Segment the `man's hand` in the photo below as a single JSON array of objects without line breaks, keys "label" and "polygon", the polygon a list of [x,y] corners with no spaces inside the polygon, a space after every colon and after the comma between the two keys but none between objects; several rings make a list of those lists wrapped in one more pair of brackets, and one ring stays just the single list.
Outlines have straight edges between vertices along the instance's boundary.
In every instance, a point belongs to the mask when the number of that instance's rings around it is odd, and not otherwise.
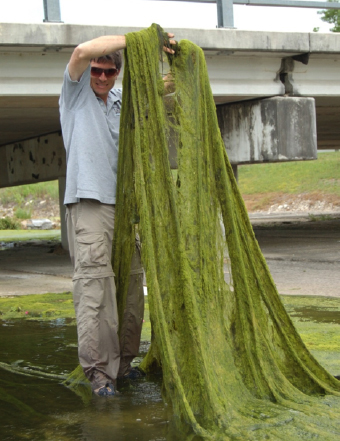
[{"label": "man's hand", "polygon": [[[174,39],[173,41],[174,34],[170,33],[167,34],[169,38],[169,43],[172,45],[176,45],[177,43]],[[168,47],[164,46],[163,45],[163,50],[168,53],[173,54],[176,52],[172,49]]]}]

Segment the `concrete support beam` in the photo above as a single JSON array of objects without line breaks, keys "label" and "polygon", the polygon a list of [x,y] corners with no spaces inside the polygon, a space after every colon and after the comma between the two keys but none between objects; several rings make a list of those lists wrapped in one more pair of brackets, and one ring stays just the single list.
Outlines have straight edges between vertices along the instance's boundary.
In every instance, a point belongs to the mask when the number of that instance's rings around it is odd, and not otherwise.
[{"label": "concrete support beam", "polygon": [[[225,102],[225,97],[228,96],[228,101],[234,101],[278,95],[283,95],[285,91],[284,86],[277,75],[281,65],[281,55],[267,54],[263,52],[254,56],[235,55],[232,51],[205,51],[210,82],[215,100]],[[11,47],[7,49],[5,61],[0,71],[0,107],[10,107],[13,103],[6,97],[23,97],[32,101],[32,107],[44,96],[50,104],[52,97],[59,97],[62,84],[64,71],[71,53],[68,48],[56,47],[28,49],[20,52]],[[121,87],[123,75],[123,70],[119,76],[115,87]],[[22,71],[28,72],[24,77]],[[0,60],[2,56],[0,51]]]},{"label": "concrete support beam", "polygon": [[6,97],[19,96],[32,98],[41,96],[48,97],[60,95],[64,72],[70,57],[71,52],[62,51],[60,47],[55,47],[43,48],[17,51],[15,47],[11,47],[4,55],[0,52],[0,56],[2,60],[0,75],[0,97]]},{"label": "concrete support beam", "polygon": [[66,176],[66,158],[61,133],[55,133],[43,136],[37,138],[19,142],[5,146],[0,149],[0,188],[5,187],[39,182],[57,179],[61,176]]},{"label": "concrete support beam", "polygon": [[235,164],[317,159],[316,121],[315,108],[315,103],[313,98],[274,97],[267,99],[223,105],[217,108],[220,129],[231,164]]},{"label": "concrete support beam", "polygon": [[291,96],[313,96],[314,98],[323,97],[340,97],[340,92],[339,88],[340,66],[339,59],[335,56],[317,54],[307,59],[304,63],[296,60],[291,57],[283,59],[280,71],[281,80],[284,82],[286,92]]},{"label": "concrete support beam", "polygon": [[281,63],[281,58],[272,56],[263,56],[260,54],[256,57],[232,56],[228,56],[226,52],[222,52],[218,54],[214,54],[207,52],[205,54],[211,88],[216,103],[226,103],[226,95],[228,98],[228,102],[235,101],[240,101],[248,99],[268,97],[285,94],[285,88],[278,75]]}]

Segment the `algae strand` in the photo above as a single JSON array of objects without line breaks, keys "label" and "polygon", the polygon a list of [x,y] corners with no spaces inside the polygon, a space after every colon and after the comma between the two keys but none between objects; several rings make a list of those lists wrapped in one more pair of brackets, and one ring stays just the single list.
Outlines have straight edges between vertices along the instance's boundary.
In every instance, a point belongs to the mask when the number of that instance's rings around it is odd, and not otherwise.
[{"label": "algae strand", "polygon": [[[120,312],[124,309],[131,257],[137,228],[142,240],[142,259],[146,274],[152,331],[152,345],[142,365],[147,372],[158,365],[162,367],[166,398],[172,405],[178,430],[186,434],[190,431],[206,439],[275,440],[315,439],[334,440],[340,436],[340,383],[323,368],[307,350],[284,308],[256,240],[221,138],[203,52],[199,47],[186,40],[179,42],[175,56],[170,56],[171,74],[175,87],[170,107],[160,90],[159,47],[163,46],[163,33],[156,24],[148,29],[126,35],[125,66],[123,84],[124,89],[121,121],[113,269],[117,277],[117,292]],[[169,145],[176,146],[178,167],[177,180],[173,180],[169,160]],[[232,282],[228,284],[224,281],[223,262],[227,256],[230,260]]]}]

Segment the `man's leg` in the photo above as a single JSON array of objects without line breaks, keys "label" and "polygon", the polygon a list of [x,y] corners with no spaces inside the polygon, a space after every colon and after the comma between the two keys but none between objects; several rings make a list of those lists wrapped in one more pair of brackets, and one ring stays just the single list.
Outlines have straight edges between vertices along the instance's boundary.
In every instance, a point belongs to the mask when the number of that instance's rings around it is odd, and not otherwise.
[{"label": "man's leg", "polygon": [[131,368],[131,361],[138,355],[139,351],[140,340],[143,322],[144,310],[143,272],[141,260],[140,242],[136,239],[136,247],[132,258],[129,284],[125,309],[121,328],[120,341],[120,365],[118,374],[118,378],[128,374]]},{"label": "man's leg", "polygon": [[98,201],[83,199],[79,203],[70,205],[67,210],[67,219],[68,235],[71,259],[74,265],[74,289],[73,296],[77,319],[78,337],[78,351],[80,363],[86,376],[92,383],[94,389],[104,386],[108,379],[115,380],[117,376],[119,365],[118,316],[117,318],[116,293],[114,279],[111,264],[111,254],[114,220],[114,206],[99,203]]}]

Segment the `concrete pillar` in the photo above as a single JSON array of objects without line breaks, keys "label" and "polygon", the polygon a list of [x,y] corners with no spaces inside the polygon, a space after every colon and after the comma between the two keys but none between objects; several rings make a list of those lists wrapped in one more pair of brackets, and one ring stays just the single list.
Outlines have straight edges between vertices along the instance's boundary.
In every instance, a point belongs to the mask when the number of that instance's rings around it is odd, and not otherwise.
[{"label": "concrete pillar", "polygon": [[317,146],[315,102],[313,98],[293,97],[275,97],[271,98],[221,105],[217,107],[219,126],[229,159],[232,164],[246,164],[266,162],[291,161],[317,159]]},{"label": "concrete pillar", "polygon": [[58,178],[59,188],[59,206],[60,210],[61,232],[61,244],[63,248],[64,249],[68,250],[70,248],[68,247],[67,232],[66,222],[65,220],[66,208],[63,202],[64,200],[65,191],[66,187],[66,177],[63,176]]}]

